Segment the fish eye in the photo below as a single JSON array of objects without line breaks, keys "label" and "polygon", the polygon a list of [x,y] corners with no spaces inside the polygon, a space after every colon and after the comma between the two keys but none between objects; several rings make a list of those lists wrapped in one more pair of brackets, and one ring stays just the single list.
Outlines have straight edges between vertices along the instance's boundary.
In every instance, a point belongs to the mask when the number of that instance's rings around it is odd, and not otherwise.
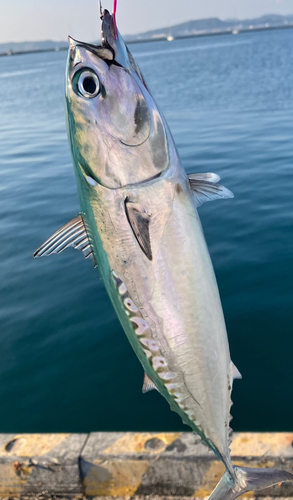
[{"label": "fish eye", "polygon": [[85,70],[80,73],[77,83],[78,92],[84,97],[87,98],[93,98],[97,96],[99,94],[100,90],[100,82],[98,77],[93,71],[89,70]]}]

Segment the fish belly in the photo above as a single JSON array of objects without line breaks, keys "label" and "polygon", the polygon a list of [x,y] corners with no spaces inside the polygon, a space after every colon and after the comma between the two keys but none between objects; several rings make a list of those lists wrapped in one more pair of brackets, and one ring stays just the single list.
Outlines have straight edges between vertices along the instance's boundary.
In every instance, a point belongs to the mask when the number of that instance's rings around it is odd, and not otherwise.
[{"label": "fish belly", "polygon": [[[198,431],[207,443],[222,456],[227,455],[231,383],[230,370],[230,355],[224,319],[217,285],[211,261],[191,192],[187,184],[162,181],[148,188],[122,193],[114,192],[108,193],[106,198],[100,195],[92,206],[98,234],[109,265],[105,269],[100,269],[110,296],[126,333],[146,372],[172,406],[194,430]],[[125,214],[124,199],[131,197],[145,210],[151,214],[150,235],[153,257],[150,261],[138,245]]]}]

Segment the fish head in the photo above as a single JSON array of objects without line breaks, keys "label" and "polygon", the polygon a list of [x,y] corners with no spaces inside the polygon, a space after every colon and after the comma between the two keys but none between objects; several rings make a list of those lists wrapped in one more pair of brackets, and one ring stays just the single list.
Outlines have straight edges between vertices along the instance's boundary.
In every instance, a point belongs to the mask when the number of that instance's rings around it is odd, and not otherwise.
[{"label": "fish head", "polygon": [[69,38],[69,51],[66,78],[67,129],[76,168],[91,185],[99,184],[112,189],[145,182],[158,176],[169,167],[169,154],[165,123],[148,89],[140,71],[117,29],[114,17],[104,10],[102,17],[102,42],[100,46],[85,43]]}]

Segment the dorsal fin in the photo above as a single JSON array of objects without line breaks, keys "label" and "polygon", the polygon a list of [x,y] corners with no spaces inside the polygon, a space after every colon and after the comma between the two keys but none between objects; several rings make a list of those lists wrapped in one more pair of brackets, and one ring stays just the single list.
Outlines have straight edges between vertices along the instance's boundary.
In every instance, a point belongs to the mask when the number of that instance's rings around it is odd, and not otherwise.
[{"label": "dorsal fin", "polygon": [[152,390],[158,390],[156,386],[146,373],[145,372],[143,385],[142,392],[145,393],[146,393]]},{"label": "dorsal fin", "polygon": [[86,228],[81,215],[79,215],[64,225],[60,228],[36,250],[33,257],[39,257],[48,256],[52,254],[58,254],[70,247],[74,248],[81,251],[86,259],[91,258],[96,268],[96,264],[95,259],[88,236]]},{"label": "dorsal fin", "polygon": [[125,209],[127,218],[136,239],[139,245],[146,256],[150,260],[152,260],[152,251],[151,246],[149,229],[150,219],[150,215],[139,205],[130,201],[129,198],[126,198],[125,203]]},{"label": "dorsal fin", "polygon": [[232,192],[223,186],[217,183],[220,178],[217,174],[209,173],[205,174],[192,174],[188,176],[189,180],[190,186],[194,194],[196,201],[196,205],[199,206],[208,201],[213,201],[217,199],[222,199],[233,198],[234,196]]}]

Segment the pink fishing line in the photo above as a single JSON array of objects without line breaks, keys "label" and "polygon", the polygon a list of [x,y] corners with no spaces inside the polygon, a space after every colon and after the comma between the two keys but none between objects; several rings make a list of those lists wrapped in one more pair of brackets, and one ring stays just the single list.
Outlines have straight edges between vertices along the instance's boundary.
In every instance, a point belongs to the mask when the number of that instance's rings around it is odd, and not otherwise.
[{"label": "pink fishing line", "polygon": [[116,22],[116,18],[117,4],[117,0],[114,0],[113,12],[113,16],[115,25],[116,33],[117,39],[118,37],[118,31]]}]

